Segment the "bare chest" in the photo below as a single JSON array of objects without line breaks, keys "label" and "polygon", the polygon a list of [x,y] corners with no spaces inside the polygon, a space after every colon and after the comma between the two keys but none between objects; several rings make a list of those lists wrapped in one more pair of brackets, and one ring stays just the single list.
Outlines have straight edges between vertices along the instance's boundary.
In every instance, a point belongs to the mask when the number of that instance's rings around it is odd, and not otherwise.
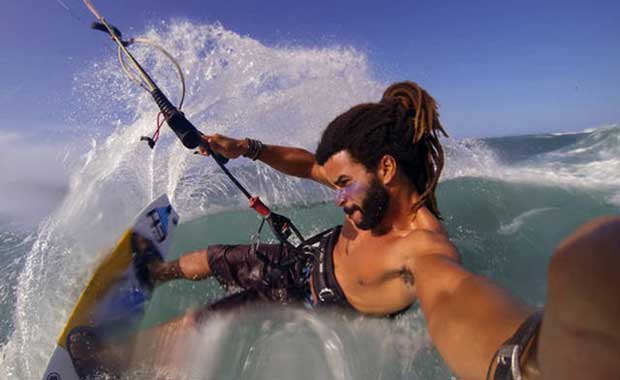
[{"label": "bare chest", "polygon": [[394,238],[376,238],[365,236],[359,236],[355,239],[351,240],[341,236],[334,250],[333,257],[336,278],[343,289],[347,294],[371,291],[377,287],[385,285],[386,281],[397,278],[402,270],[402,264],[398,258],[402,256],[397,253],[398,246]]}]

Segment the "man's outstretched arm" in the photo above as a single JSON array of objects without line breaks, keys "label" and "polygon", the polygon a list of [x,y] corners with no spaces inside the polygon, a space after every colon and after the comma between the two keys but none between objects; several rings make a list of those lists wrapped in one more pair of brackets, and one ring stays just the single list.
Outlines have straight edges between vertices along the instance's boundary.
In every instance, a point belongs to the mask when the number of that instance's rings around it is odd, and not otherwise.
[{"label": "man's outstretched arm", "polygon": [[[618,328],[620,319],[620,217],[609,217],[595,220],[583,226],[571,235],[557,248],[552,257],[548,275],[548,299],[536,345],[538,373],[526,373],[525,380],[530,378],[573,380],[588,378],[601,379],[620,378],[620,334]],[[483,379],[496,351],[517,329],[531,312],[499,287],[483,277],[474,275],[463,268],[449,251],[456,251],[449,242],[429,239],[421,253],[415,257],[415,270],[417,293],[428,324],[430,335],[440,353],[451,369],[462,378],[468,380]],[[533,362],[536,357],[532,355],[526,359]]]},{"label": "man's outstretched arm", "polygon": [[463,380],[483,380],[496,351],[517,329],[522,322],[527,318],[531,311],[489,280],[473,274],[461,266],[456,249],[447,239],[437,234],[428,234],[414,258],[413,264],[417,295],[423,312],[425,316],[432,341],[451,370]]}]

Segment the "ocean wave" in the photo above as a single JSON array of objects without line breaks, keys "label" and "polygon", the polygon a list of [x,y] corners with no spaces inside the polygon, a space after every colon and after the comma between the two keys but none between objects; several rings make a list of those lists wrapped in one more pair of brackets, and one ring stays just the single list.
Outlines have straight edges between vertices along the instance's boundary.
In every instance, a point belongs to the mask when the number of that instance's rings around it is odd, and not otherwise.
[{"label": "ocean wave", "polygon": [[580,136],[578,140],[569,145],[553,151],[534,156],[523,162],[513,166],[508,166],[505,171],[505,179],[523,181],[556,186],[585,189],[596,192],[608,192],[608,200],[612,201],[620,195],[620,145],[620,125],[616,124],[594,130],[594,131]]}]

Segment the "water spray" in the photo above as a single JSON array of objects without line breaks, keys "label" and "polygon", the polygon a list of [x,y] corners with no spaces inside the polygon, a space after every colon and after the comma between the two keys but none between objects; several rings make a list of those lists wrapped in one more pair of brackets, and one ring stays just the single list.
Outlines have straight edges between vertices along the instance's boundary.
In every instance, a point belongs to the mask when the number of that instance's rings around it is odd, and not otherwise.
[{"label": "water spray", "polygon": [[[90,0],[82,0],[98,21],[92,24],[92,28],[107,33],[118,46],[118,52],[119,60],[124,71],[130,79],[149,93],[159,107],[163,119],[158,118],[158,128],[153,138],[143,137],[153,149],[159,133],[159,129],[165,120],[186,148],[191,149],[201,148],[206,150],[228,177],[245,196],[249,201],[249,206],[262,216],[263,220],[259,229],[259,234],[266,220],[269,225],[273,234],[281,244],[289,245],[295,248],[299,248],[305,245],[306,241],[302,235],[289,218],[273,212],[262,202],[258,196],[252,196],[238,180],[233,176],[225,165],[228,159],[212,150],[208,144],[203,138],[203,134],[188,120],[180,109],[185,95],[185,81],[179,63],[164,48],[144,39],[136,39],[124,40],[119,29],[108,23],[95,7]],[[176,68],[182,83],[182,96],[178,107],[173,105],[146,71],[129,51],[128,47],[136,42],[145,43],[154,47],[161,51],[166,57],[172,61]],[[300,242],[299,246],[294,246],[289,240],[293,232]],[[133,71],[129,69],[125,58],[133,68]]]}]

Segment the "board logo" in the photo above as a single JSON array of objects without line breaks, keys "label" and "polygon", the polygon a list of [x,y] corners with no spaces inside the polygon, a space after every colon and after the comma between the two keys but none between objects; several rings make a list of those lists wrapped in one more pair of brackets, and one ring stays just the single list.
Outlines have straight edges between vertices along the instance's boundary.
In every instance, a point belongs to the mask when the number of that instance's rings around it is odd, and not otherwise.
[{"label": "board logo", "polygon": [[171,206],[161,208],[157,208],[149,212],[147,215],[151,220],[151,228],[153,232],[154,236],[158,243],[162,242],[166,239],[168,232],[168,219],[170,215],[171,211]]},{"label": "board logo", "polygon": [[55,372],[53,372],[47,375],[46,380],[61,380],[61,376],[57,373]]}]

